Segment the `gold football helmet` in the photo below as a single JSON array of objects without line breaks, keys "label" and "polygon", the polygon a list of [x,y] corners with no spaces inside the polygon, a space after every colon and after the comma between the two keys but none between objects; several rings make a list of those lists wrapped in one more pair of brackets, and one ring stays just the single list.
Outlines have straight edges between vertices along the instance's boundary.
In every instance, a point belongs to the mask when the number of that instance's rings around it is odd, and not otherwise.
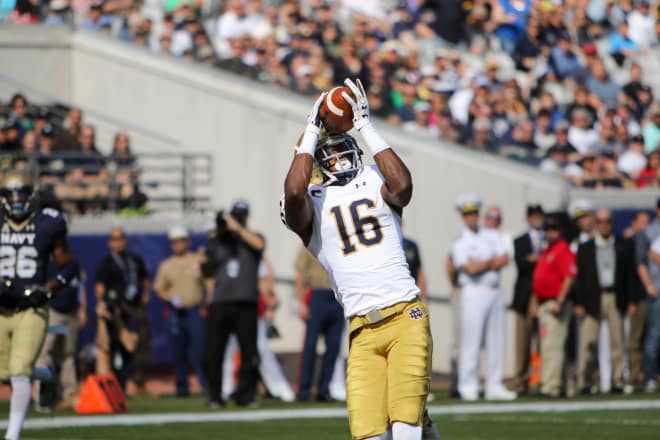
[{"label": "gold football helmet", "polygon": [[28,217],[35,207],[36,202],[35,193],[35,186],[32,178],[27,172],[13,170],[7,172],[0,180],[0,201],[4,215],[13,220],[17,221],[21,221]]}]

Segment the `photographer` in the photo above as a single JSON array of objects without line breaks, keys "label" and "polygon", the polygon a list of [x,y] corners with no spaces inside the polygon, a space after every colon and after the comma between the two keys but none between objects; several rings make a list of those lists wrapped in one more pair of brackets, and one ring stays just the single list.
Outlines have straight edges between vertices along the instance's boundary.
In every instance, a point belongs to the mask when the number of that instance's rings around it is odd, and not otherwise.
[{"label": "photographer", "polygon": [[125,390],[129,369],[132,363],[132,359],[138,344],[137,322],[126,310],[126,304],[115,290],[107,290],[96,306],[97,322],[97,333],[95,342],[98,349],[96,353],[96,374],[106,374],[111,372],[115,374],[123,390]]},{"label": "photographer", "polygon": [[[115,228],[110,231],[108,242],[110,253],[102,260],[97,269],[95,280],[95,294],[98,301],[106,304],[100,306],[102,312],[109,312],[113,319],[126,315],[124,324],[129,321],[134,323],[138,338],[133,355],[134,367],[132,375],[139,394],[146,394],[145,384],[146,378],[146,371],[149,361],[149,326],[146,311],[151,285],[143,260],[137,255],[127,251],[127,239],[123,229]],[[111,339],[118,340],[120,335],[120,328],[110,325],[103,329],[107,330]],[[98,327],[103,327],[101,319]]]},{"label": "photographer", "polygon": [[217,408],[223,405],[221,397],[222,383],[222,375],[221,368],[228,339],[231,334],[235,334],[239,343],[241,358],[238,387],[235,394],[236,403],[240,406],[252,405],[255,399],[258,373],[257,336],[257,316],[259,291],[258,286],[258,268],[265,246],[265,240],[261,235],[246,229],[250,206],[243,200],[235,202],[228,216],[222,210],[217,214],[216,223],[217,229],[215,235],[211,237],[207,251],[205,263],[202,268],[204,277],[213,279],[214,283],[208,310],[207,337],[205,350],[204,365],[209,388],[209,407]]}]

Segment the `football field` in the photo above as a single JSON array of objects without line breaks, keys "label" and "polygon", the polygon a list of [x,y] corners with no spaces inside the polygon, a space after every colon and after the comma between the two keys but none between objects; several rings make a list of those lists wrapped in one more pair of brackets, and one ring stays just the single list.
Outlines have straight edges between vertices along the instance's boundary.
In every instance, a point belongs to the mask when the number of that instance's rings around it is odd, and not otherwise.
[{"label": "football field", "polygon": [[[210,411],[203,408],[202,398],[186,398],[130,399],[131,413],[109,416],[78,416],[64,412],[49,415],[31,414],[24,431],[22,439],[99,440],[167,440],[172,439],[195,440],[225,439],[350,439],[344,406],[337,404],[285,404],[271,400],[263,400],[259,409],[240,410],[231,406],[223,410]],[[579,400],[556,400],[522,399],[513,403],[487,403],[465,404],[455,400],[440,400],[429,405],[429,409],[441,432],[441,439],[483,439],[496,440],[523,439],[530,440],[609,439],[660,439],[660,400],[641,395],[628,397],[608,398],[601,397]],[[5,415],[8,408],[4,401],[0,409]],[[5,429],[6,419],[0,422],[0,429]]]}]

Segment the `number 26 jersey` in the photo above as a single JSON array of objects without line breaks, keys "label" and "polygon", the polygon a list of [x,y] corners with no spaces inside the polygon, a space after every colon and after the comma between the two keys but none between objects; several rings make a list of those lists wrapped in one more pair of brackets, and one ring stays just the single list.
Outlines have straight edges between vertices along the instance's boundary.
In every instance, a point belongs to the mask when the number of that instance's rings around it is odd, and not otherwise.
[{"label": "number 26 jersey", "polygon": [[59,212],[53,209],[47,208],[36,213],[17,226],[9,222],[3,215],[0,221],[0,278],[11,280],[15,287],[22,288],[32,284],[46,284],[49,257],[57,240],[66,238],[67,231],[65,220]]},{"label": "number 26 jersey", "polygon": [[382,197],[381,190],[384,180],[376,166],[367,166],[350,182],[342,186],[310,186],[307,191],[314,204],[313,234],[307,247],[329,274],[336,298],[343,307],[346,318],[363,314],[400,302],[412,300],[420,293],[410,273],[404,254],[400,217]]}]

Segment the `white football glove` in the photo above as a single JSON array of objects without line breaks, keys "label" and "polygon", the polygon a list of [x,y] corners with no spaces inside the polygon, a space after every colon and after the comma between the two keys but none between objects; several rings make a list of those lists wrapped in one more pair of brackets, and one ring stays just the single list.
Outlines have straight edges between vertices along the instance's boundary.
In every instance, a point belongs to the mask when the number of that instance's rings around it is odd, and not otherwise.
[{"label": "white football glove", "polygon": [[322,123],[320,119],[319,110],[328,92],[323,92],[317,99],[314,104],[308,116],[308,123],[307,127],[304,131],[310,131],[316,133],[317,135],[320,134]]},{"label": "white football glove", "polygon": [[353,112],[353,124],[355,129],[359,131],[364,127],[370,124],[369,108],[366,93],[360,79],[357,79],[355,84],[351,79],[346,78],[344,83],[353,93],[355,100],[345,92],[341,93],[344,99],[352,108]]}]

